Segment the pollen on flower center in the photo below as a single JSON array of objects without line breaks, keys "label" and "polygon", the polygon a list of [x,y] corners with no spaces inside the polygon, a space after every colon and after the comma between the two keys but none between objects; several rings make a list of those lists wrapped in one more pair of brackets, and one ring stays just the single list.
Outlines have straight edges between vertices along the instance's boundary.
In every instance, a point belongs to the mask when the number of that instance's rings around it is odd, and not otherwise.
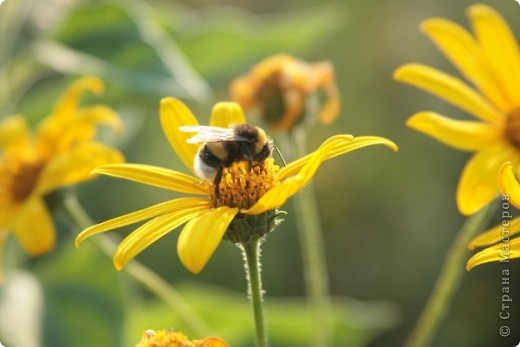
[{"label": "pollen on flower center", "polygon": [[517,108],[508,114],[505,127],[505,134],[508,139],[515,147],[520,148],[520,108]]},{"label": "pollen on flower center", "polygon": [[41,171],[43,167],[43,163],[39,160],[35,159],[22,158],[12,158],[6,157],[0,164],[0,172],[2,177],[0,180],[0,185],[3,186],[2,190],[7,194],[10,201],[16,203],[24,201],[31,193],[36,185]]},{"label": "pollen on flower center", "polygon": [[273,158],[267,158],[263,163],[249,168],[249,163],[246,161],[235,162],[229,168],[224,168],[221,181],[218,187],[218,198],[214,189],[212,189],[211,197],[215,207],[226,206],[247,209],[254,205],[256,201],[274,186],[275,182],[275,172],[280,168],[274,162]]}]

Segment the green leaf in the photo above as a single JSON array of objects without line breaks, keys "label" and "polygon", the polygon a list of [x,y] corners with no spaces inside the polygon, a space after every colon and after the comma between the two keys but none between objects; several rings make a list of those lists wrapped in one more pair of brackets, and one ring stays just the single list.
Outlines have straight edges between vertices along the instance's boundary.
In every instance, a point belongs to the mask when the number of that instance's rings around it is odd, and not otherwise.
[{"label": "green leaf", "polygon": [[331,38],[342,23],[340,14],[343,10],[337,6],[319,6],[283,13],[271,14],[260,16],[245,11],[237,7],[223,6],[212,6],[186,13],[176,21],[170,21],[172,34],[197,71],[208,78],[214,78],[219,77],[222,71],[228,71],[234,74],[241,74],[248,67],[266,56],[283,52],[295,54],[306,54],[317,48],[326,38]]}]

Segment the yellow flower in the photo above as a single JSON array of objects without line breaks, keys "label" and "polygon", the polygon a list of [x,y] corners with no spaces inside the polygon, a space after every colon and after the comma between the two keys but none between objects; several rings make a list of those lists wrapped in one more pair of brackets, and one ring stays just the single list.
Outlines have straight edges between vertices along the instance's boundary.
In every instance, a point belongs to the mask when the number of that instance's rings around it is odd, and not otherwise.
[{"label": "yellow flower", "polygon": [[[119,271],[130,260],[146,248],[170,231],[187,222],[178,239],[177,248],[179,257],[184,266],[194,273],[200,273],[233,222],[238,230],[261,216],[269,219],[264,227],[268,233],[276,216],[276,210],[310,181],[323,161],[362,147],[377,144],[382,144],[396,150],[395,144],[383,138],[375,137],[362,137],[354,138],[349,135],[337,135],[328,139],[314,152],[293,162],[281,169],[269,157],[263,164],[249,168],[244,162],[238,162],[224,170],[219,188],[220,193],[219,197],[215,196],[215,188],[212,182],[202,181],[199,178],[176,171],[148,165],[136,164],[109,165],[97,169],[93,172],[131,180],[191,195],[171,200],[109,220],[89,228],[80,233],[76,240],[77,247],[87,238],[99,233],[143,221],[149,220],[133,232],[121,242],[114,255],[114,265]],[[193,135],[180,131],[179,127],[199,125],[196,119],[184,104],[173,98],[163,98],[160,107],[160,118],[163,130],[173,149],[191,172],[194,172],[194,159],[200,145],[192,144],[186,141]],[[242,124],[246,122],[241,108],[237,103],[226,102],[216,104],[211,115],[210,126],[227,127],[232,124]]]},{"label": "yellow flower", "polygon": [[515,176],[512,164],[509,161],[502,166],[500,173],[500,184],[503,194],[501,203],[502,211],[502,223],[481,234],[473,240],[469,245],[470,249],[492,245],[471,257],[467,264],[468,271],[477,266],[486,263],[498,261],[508,261],[515,258],[520,258],[520,237],[512,238],[520,234],[520,218],[512,219],[512,214],[509,210],[511,205],[520,208],[520,184]]},{"label": "yellow flower", "polygon": [[298,60],[286,54],[279,54],[268,58],[254,66],[249,74],[234,81],[231,86],[231,92],[234,100],[240,104],[245,110],[256,106],[274,131],[287,131],[293,128],[302,118],[306,112],[309,95],[323,89],[327,96],[327,101],[319,113],[319,122],[328,124],[335,120],[339,113],[340,106],[339,95],[335,82],[333,67],[329,62],[323,62],[312,64]]},{"label": "yellow flower", "polygon": [[229,347],[229,345],[223,340],[217,337],[209,337],[202,340],[196,340],[190,341],[183,333],[170,331],[160,330],[157,331],[149,330],[143,334],[140,342],[134,347]]},{"label": "yellow flower", "polygon": [[495,198],[500,192],[497,177],[501,165],[509,160],[517,171],[520,161],[520,55],[516,39],[504,19],[494,10],[488,6],[476,4],[470,7],[468,12],[475,35],[472,35],[456,23],[443,19],[430,19],[423,22],[421,28],[461,73],[473,86],[469,85],[462,80],[444,73],[431,67],[420,64],[407,64],[396,70],[394,77],[398,80],[423,89],[457,106],[478,119],[477,121],[466,121],[450,119],[433,112],[421,112],[412,116],[406,124],[456,149],[475,153],[465,166],[459,181],[456,196],[458,208],[463,215],[471,215]]},{"label": "yellow flower", "polygon": [[45,194],[59,188],[91,179],[90,171],[99,165],[122,162],[123,158],[119,151],[94,141],[96,126],[102,122],[119,130],[121,126],[119,118],[113,110],[103,105],[79,107],[79,98],[86,89],[98,94],[103,91],[102,81],[92,77],[87,77],[77,81],[69,87],[55,106],[52,114],[43,120],[34,136],[30,133],[23,116],[11,116],[0,123],[0,251],[9,232],[12,231],[27,253],[33,256],[44,254],[53,248],[56,236],[51,217],[43,198]]}]

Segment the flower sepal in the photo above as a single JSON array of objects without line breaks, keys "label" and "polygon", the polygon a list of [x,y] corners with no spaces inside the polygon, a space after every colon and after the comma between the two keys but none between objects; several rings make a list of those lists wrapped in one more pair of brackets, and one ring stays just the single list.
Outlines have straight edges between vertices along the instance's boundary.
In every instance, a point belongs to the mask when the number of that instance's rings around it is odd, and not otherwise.
[{"label": "flower sepal", "polygon": [[285,220],[281,217],[287,214],[286,212],[278,209],[270,210],[258,215],[243,214],[241,213],[237,214],[229,226],[223,238],[236,244],[241,243],[245,243],[263,238],[266,235],[271,232]]}]

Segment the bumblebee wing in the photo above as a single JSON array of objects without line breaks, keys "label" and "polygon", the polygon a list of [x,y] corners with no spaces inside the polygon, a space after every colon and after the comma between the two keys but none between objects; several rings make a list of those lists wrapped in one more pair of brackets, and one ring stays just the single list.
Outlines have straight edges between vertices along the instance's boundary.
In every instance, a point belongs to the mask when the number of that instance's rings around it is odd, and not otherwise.
[{"label": "bumblebee wing", "polygon": [[195,143],[213,142],[236,141],[245,141],[250,142],[251,140],[245,137],[236,134],[233,128],[225,128],[209,126],[183,126],[178,129],[182,132],[193,132],[197,134],[187,140],[188,143],[197,144]]}]

